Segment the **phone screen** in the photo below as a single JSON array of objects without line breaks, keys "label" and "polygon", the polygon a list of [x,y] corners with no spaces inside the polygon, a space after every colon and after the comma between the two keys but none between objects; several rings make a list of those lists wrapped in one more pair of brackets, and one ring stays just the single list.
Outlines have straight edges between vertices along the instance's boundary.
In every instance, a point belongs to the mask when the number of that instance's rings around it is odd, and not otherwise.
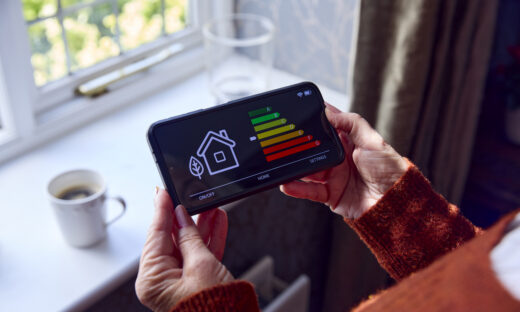
[{"label": "phone screen", "polygon": [[219,107],[153,124],[151,134],[153,142],[152,147],[167,188],[174,188],[173,195],[178,203],[182,203],[192,214],[256,191],[340,163],[343,158],[343,152],[336,134],[325,116],[323,99],[317,87],[311,83],[304,83],[252,97]]}]

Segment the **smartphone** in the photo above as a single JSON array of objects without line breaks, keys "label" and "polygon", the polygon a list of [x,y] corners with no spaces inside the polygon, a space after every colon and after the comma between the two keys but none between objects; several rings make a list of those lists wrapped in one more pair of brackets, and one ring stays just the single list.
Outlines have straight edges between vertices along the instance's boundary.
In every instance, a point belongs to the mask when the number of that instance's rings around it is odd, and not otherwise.
[{"label": "smartphone", "polygon": [[159,121],[151,125],[148,132],[148,141],[165,186],[175,205],[183,204],[190,215],[196,214],[278,185],[340,164],[344,158],[344,151],[336,132],[326,119],[324,101],[317,86],[309,81],[233,101],[222,105]]}]

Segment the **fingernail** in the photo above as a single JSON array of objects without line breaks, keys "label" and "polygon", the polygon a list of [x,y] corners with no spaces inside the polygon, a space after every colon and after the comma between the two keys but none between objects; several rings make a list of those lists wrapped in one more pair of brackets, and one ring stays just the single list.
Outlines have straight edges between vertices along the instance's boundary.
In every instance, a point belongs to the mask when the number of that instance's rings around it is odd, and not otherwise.
[{"label": "fingernail", "polygon": [[191,217],[188,214],[186,210],[182,205],[178,205],[175,209],[175,214],[177,222],[179,228],[183,228],[188,226],[193,225],[193,221]]}]

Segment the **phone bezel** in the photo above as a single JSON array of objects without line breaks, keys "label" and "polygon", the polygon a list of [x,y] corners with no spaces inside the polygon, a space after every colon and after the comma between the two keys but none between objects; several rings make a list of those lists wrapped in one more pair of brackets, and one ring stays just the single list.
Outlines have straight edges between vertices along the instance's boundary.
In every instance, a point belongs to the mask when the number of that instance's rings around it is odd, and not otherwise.
[{"label": "phone bezel", "polygon": [[173,183],[168,171],[160,148],[155,137],[154,132],[159,126],[164,126],[171,123],[200,116],[225,109],[230,109],[236,106],[241,105],[264,98],[274,96],[278,94],[292,92],[306,88],[311,88],[319,97],[322,107],[322,117],[325,121],[333,138],[334,144],[338,152],[338,159],[336,162],[325,164],[299,174],[281,178],[275,179],[264,185],[249,189],[241,193],[222,199],[215,200],[193,208],[187,209],[190,215],[194,215],[240,199],[248,196],[277,186],[323,170],[337,165],[343,162],[345,156],[343,147],[335,130],[324,115],[325,104],[321,93],[316,85],[311,82],[303,82],[239,99],[207,109],[203,109],[157,121],[150,126],[147,135],[148,143],[157,166],[163,183],[175,206],[181,204]]}]

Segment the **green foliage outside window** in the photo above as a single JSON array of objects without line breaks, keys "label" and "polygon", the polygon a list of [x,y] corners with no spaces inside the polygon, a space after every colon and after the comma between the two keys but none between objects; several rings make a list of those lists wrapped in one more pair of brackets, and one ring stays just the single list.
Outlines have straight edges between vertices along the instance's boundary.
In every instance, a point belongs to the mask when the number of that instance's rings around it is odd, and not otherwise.
[{"label": "green foliage outside window", "polygon": [[[70,58],[70,71],[73,72],[93,65],[111,57],[116,56],[125,51],[133,49],[145,43],[155,40],[161,36],[173,33],[186,28],[187,0],[165,0],[164,21],[162,10],[161,0],[124,0],[110,1],[85,7],[63,16],[62,27],[58,18],[58,0],[22,0],[24,18],[29,22],[42,18],[45,19],[27,25],[32,53],[31,61],[34,69],[34,77],[36,84],[40,86],[67,75],[67,48]],[[61,7],[66,9],[80,3],[90,3],[92,0],[61,0]],[[115,7],[119,13],[116,21]]]}]

